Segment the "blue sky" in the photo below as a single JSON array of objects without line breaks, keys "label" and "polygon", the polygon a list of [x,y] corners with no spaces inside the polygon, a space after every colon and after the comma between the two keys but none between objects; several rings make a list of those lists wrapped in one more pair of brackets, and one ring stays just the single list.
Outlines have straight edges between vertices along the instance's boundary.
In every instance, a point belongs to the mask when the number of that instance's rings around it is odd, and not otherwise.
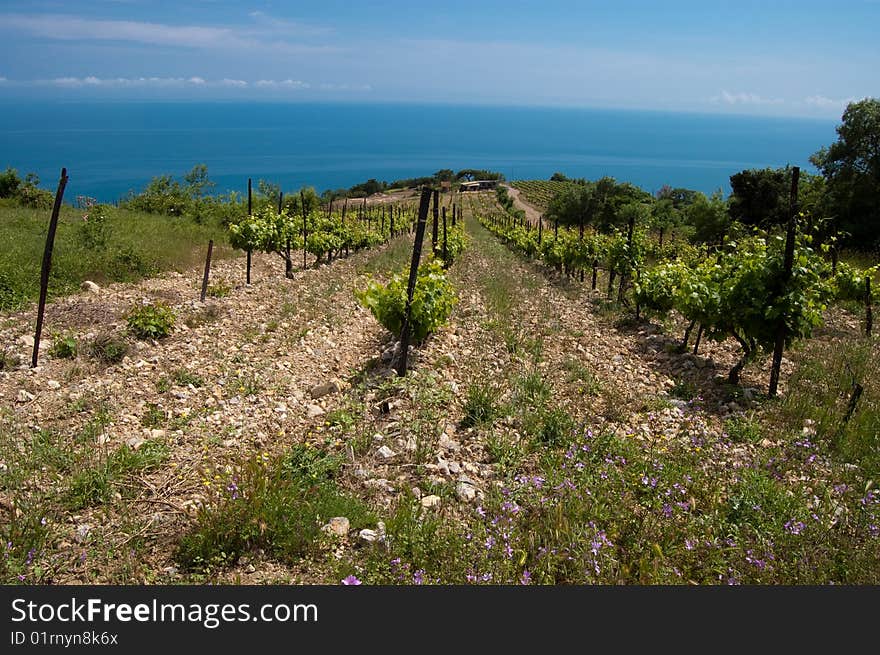
[{"label": "blue sky", "polygon": [[802,116],[839,117],[848,100],[880,95],[880,0],[714,1],[515,2],[483,1],[410,2],[169,0],[0,0],[0,97],[289,100],[574,106]]}]

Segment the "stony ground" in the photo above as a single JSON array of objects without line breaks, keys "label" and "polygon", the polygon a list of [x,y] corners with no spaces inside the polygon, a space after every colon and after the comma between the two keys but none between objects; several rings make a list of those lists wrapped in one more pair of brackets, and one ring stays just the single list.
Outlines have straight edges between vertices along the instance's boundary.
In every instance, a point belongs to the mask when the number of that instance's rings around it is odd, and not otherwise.
[{"label": "stony ground", "polygon": [[[51,430],[101,456],[126,443],[135,450],[154,440],[168,445],[168,457],[160,467],[132,476],[115,498],[58,517],[47,561],[51,582],[143,583],[185,581],[170,555],[215,481],[250,457],[270,457],[296,443],[308,442],[346,456],[343,485],[374,507],[379,517],[403,496],[415,495],[425,507],[443,507],[453,515],[481,497],[497,481],[498,469],[488,454],[485,433],[460,426],[467,389],[485,384],[499,399],[515,406],[523,379],[537,376],[550,391],[549,402],[593,429],[607,428],[646,442],[661,434],[676,435],[687,420],[717,431],[727,415],[749,411],[767,384],[767,371],[755,365],[745,370],[742,388],[731,389],[722,381],[737,357],[735,343],[703,343],[698,356],[674,352],[684,324],[627,324],[605,307],[602,295],[517,258],[470,220],[471,244],[450,271],[460,297],[449,325],[428,340],[413,357],[411,374],[402,382],[389,370],[390,338],[351,293],[365,272],[384,272],[406,259],[406,241],[284,277],[280,259],[256,255],[252,286],[245,286],[242,258],[216,263],[212,278],[229,284],[230,294],[199,303],[200,270],[169,274],[134,285],[114,285],[63,299],[48,306],[45,333],[70,332],[84,342],[101,331],[123,334],[127,309],[143,300],[164,300],[179,313],[178,330],[159,342],[134,341],[124,361],[108,367],[82,354],[75,359],[52,358],[43,350],[40,367],[0,371],[0,415],[4,432],[23,441],[41,430]],[[227,582],[328,582],[326,561],[284,567],[255,552],[217,579]],[[28,359],[33,317],[25,312],[1,317],[0,340],[9,353]],[[518,422],[503,416],[494,431],[508,441],[522,438]],[[62,490],[64,481],[34,472],[26,486]],[[362,539],[354,532],[327,547],[330,558]],[[828,331],[857,330],[856,319],[842,315],[833,319]],[[4,487],[0,499],[6,511],[15,512],[11,489]],[[327,420],[344,414],[350,421]],[[783,378],[793,365],[786,359]]]}]

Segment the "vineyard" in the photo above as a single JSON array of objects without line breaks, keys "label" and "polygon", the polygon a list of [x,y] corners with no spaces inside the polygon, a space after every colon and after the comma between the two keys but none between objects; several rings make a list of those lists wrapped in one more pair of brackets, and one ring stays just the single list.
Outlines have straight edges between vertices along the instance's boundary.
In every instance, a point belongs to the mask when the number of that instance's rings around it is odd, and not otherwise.
[{"label": "vineyard", "polygon": [[[672,206],[609,189],[604,206],[589,205],[594,221],[531,220],[505,192],[434,193],[385,203],[323,202],[305,192],[243,209],[224,228],[237,255],[134,282],[113,283],[54,300],[46,308],[46,340],[36,368],[29,367],[33,312],[30,306],[5,314],[0,329],[0,497],[3,582],[149,584],[201,583],[528,584],[806,584],[879,582],[880,360],[871,327],[878,269],[840,261],[806,216],[793,211],[788,232],[732,227],[707,239],[662,236]],[[573,182],[525,181],[513,185],[533,207],[546,211]],[[711,215],[711,200],[697,210]]]},{"label": "vineyard", "polygon": [[525,201],[540,210],[546,210],[554,196],[558,193],[577,183],[570,181],[540,180],[518,180],[512,183],[513,187],[521,192]]}]

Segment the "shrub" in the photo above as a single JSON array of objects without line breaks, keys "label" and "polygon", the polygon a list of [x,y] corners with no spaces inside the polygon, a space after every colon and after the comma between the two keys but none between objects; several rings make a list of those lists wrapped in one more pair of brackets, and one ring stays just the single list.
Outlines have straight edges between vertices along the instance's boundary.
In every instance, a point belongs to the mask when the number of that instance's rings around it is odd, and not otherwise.
[{"label": "shrub", "polygon": [[[411,333],[413,340],[417,343],[421,342],[446,322],[457,299],[454,289],[444,273],[440,261],[433,260],[423,264],[419,269],[411,309]],[[374,280],[370,280],[365,290],[355,290],[355,295],[361,304],[370,310],[379,322],[393,334],[399,335],[403,324],[407,294],[408,276],[403,273],[398,273],[393,275],[386,286]]]},{"label": "shrub", "polygon": [[22,183],[20,178],[19,178],[17,170],[11,167],[7,167],[5,171],[0,174],[0,198],[10,198],[16,195]]},{"label": "shrub", "polygon": [[126,317],[129,330],[139,339],[158,339],[168,336],[173,329],[176,317],[172,309],[162,302],[157,302],[150,304],[143,304],[134,306]]},{"label": "shrub", "polygon": [[77,235],[81,242],[86,248],[94,250],[105,248],[110,236],[110,226],[108,222],[108,205],[99,204],[90,208],[87,214],[83,217],[83,221],[78,224]]},{"label": "shrub", "polygon": [[57,358],[64,358],[71,359],[76,357],[78,350],[78,344],[74,335],[70,334],[54,334],[53,341],[49,351],[50,356]]},{"label": "shrub", "polygon": [[91,356],[106,364],[110,365],[118,363],[124,358],[128,351],[129,346],[125,339],[118,335],[111,333],[103,333],[96,336],[91,342],[88,349]]},{"label": "shrub", "polygon": [[20,201],[22,205],[35,209],[51,209],[54,202],[54,195],[49,191],[37,188],[34,184],[26,184],[20,188],[18,195]]}]

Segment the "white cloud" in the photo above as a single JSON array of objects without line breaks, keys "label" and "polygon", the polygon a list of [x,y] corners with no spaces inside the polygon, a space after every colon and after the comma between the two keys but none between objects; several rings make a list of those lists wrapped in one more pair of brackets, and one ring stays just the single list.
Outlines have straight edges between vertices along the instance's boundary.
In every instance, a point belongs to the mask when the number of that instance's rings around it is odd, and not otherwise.
[{"label": "white cloud", "polygon": [[0,76],[0,84],[7,82],[7,78],[2,76]]},{"label": "white cloud", "polygon": [[189,85],[198,87],[222,85],[222,82],[211,83],[200,77],[183,78],[173,77],[147,77],[127,78],[123,77],[109,78],[100,78],[96,76],[88,76],[84,77],[63,77],[46,80],[37,80],[24,84],[40,86],[54,86],[64,88],[81,88],[85,87],[98,88],[179,88]]},{"label": "white cloud", "polygon": [[267,51],[288,54],[324,53],[341,51],[336,47],[295,42],[292,37],[326,34],[329,30],[295,24],[284,21],[264,20],[255,27],[223,26],[180,26],[158,23],[131,21],[86,19],[60,14],[30,15],[22,14],[0,14],[0,29],[14,30],[45,39],[72,41],[84,40],[126,42],[197,49]]},{"label": "white cloud", "polygon": [[276,88],[299,89],[306,89],[310,88],[310,84],[299,80],[287,79],[281,81],[260,79],[253,85],[260,88]]},{"label": "white cloud", "polygon": [[856,98],[850,97],[843,99],[834,99],[826,97],[822,95],[813,95],[805,98],[804,101],[808,106],[820,109],[826,109],[843,110],[850,103],[856,101]]},{"label": "white cloud", "polygon": [[0,17],[7,28],[12,28],[40,37],[58,40],[77,40],[86,39],[120,41],[130,41],[158,45],[172,45],[192,47],[218,45],[231,36],[231,29],[225,28],[190,26],[175,26],[155,23],[109,20],[92,20],[62,15],[27,15],[7,14]]},{"label": "white cloud", "polygon": [[784,100],[779,98],[766,98],[754,93],[747,93],[743,92],[737,93],[731,93],[722,89],[720,96],[714,96],[709,100],[714,103],[722,103],[730,105],[777,105],[784,104]]},{"label": "white cloud", "polygon": [[219,84],[225,87],[244,88],[248,86],[247,82],[243,80],[224,78]]},{"label": "white cloud", "polygon": [[275,18],[261,11],[254,11],[248,14],[256,26],[255,32],[262,34],[271,33],[278,36],[293,36],[300,37],[328,35],[335,31],[331,28]]}]

